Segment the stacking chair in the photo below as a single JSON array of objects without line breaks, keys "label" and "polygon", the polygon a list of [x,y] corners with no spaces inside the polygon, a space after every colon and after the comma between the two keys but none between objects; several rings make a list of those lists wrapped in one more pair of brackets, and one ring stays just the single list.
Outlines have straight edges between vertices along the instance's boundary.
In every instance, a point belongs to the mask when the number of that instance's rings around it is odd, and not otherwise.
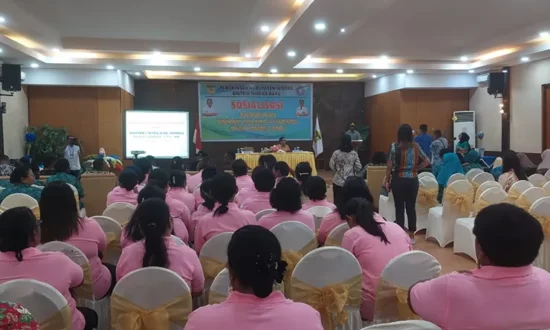
[{"label": "stacking chair", "polygon": [[548,181],[548,180],[544,175],[540,174],[532,174],[532,175],[528,177],[528,181],[532,183],[535,187],[543,187]]},{"label": "stacking chair", "polygon": [[318,230],[322,221],[325,216],[333,211],[332,209],[326,206],[315,206],[308,209],[309,212],[313,214],[315,221],[315,226],[316,230]]},{"label": "stacking chair", "polygon": [[527,211],[530,209],[532,204],[537,200],[546,196],[544,189],[537,187],[531,187],[523,192],[520,196],[515,202],[515,205]]},{"label": "stacking chair", "polygon": [[543,197],[534,202],[529,211],[541,224],[543,228],[544,234],[544,240],[539,252],[539,254],[535,260],[534,265],[543,269],[550,272],[550,197]]},{"label": "stacking chair", "polygon": [[199,254],[199,258],[205,277],[205,282],[203,296],[206,304],[210,286],[217,275],[225,268],[227,261],[227,249],[233,233],[231,232],[227,232],[216,235],[207,241],[202,248]]},{"label": "stacking chair", "polygon": [[506,200],[507,203],[514,204],[523,192],[529,188],[534,187],[534,185],[528,181],[522,180],[520,180],[512,185],[509,190],[508,192],[508,196]]},{"label": "stacking chair", "polygon": [[103,261],[111,264],[116,265],[121,254],[121,247],[120,242],[122,230],[122,226],[118,222],[113,219],[109,217],[103,216],[93,216],[92,218],[97,221],[105,233],[107,240],[107,245],[105,250],[103,253]]},{"label": "stacking chair", "polygon": [[[416,232],[420,231],[427,228],[428,224],[428,215],[430,208],[435,207],[440,205],[437,199],[439,188],[438,182],[433,175],[426,175],[419,179],[419,188],[417,198],[416,206],[417,224],[417,228]],[[423,173],[429,173],[428,171]]]},{"label": "stacking chair", "polygon": [[135,206],[129,203],[121,202],[117,202],[110,205],[104,210],[103,215],[111,218],[115,220],[120,224],[124,226],[129,222],[136,208]]},{"label": "stacking chair", "polygon": [[349,225],[346,223],[342,223],[336,227],[329,233],[325,242],[325,246],[341,246],[341,245],[345,232],[350,229]]}]

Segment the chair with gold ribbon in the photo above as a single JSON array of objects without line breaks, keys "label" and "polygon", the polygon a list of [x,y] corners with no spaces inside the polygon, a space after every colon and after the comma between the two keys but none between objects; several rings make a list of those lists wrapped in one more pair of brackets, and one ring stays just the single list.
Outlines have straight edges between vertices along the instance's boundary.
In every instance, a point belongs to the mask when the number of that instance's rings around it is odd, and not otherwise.
[{"label": "chair with gold ribbon", "polygon": [[136,208],[137,207],[129,203],[121,202],[117,202],[108,206],[104,211],[102,215],[109,217],[115,220],[120,224],[124,226],[129,222]]},{"label": "chair with gold ribbon", "polygon": [[440,327],[430,322],[419,320],[411,320],[407,321],[401,321],[389,323],[373,325],[362,329],[363,330],[441,330]]},{"label": "chair with gold ribbon", "polygon": [[431,255],[422,251],[409,251],[398,256],[390,260],[382,272],[378,283],[376,295],[374,318],[374,322],[388,322],[420,319],[417,315],[412,312],[408,305],[408,291],[411,286],[420,281],[432,279],[438,277],[442,269],[440,263]]},{"label": "chair with gold ribbon", "polygon": [[285,295],[289,297],[290,292],[292,272],[300,260],[308,253],[318,247],[315,235],[311,229],[301,222],[293,221],[287,221],[279,224],[272,228],[271,231],[277,238],[281,246],[282,252],[282,260],[286,261],[288,265],[286,270],[284,279]]},{"label": "chair with gold ribbon", "polygon": [[[479,200],[479,198],[483,192],[491,188],[496,188],[494,187],[502,188],[502,187],[497,181],[493,180],[494,181],[487,181],[481,184],[480,185],[478,189],[477,189],[475,193],[474,204],[475,204],[475,201]],[[475,209],[475,205],[474,206]]]},{"label": "chair with gold ribbon", "polygon": [[345,232],[349,230],[350,228],[346,221],[333,229],[327,236],[324,246],[335,246],[340,247],[344,236]]},{"label": "chair with gold ribbon", "polygon": [[80,205],[79,201],[80,201],[77,188],[73,185],[69,183],[66,184],[72,189],[75,199],[77,209],[80,214]]},{"label": "chair with gold ribbon", "polygon": [[536,187],[542,188],[548,181],[548,177],[547,179],[544,175],[536,173],[537,174],[532,174],[532,175],[528,177],[528,181],[530,182]]},{"label": "chair with gold ribbon", "polygon": [[229,272],[227,268],[224,268],[215,278],[211,285],[209,292],[208,301],[209,304],[217,304],[221,303],[226,300],[230,293],[230,285],[231,287],[229,276]]},{"label": "chair with gold ribbon", "polygon": [[541,224],[543,228],[544,234],[544,240],[537,257],[534,262],[535,266],[545,269],[546,271],[550,271],[550,197],[543,197],[534,202],[529,211]]},{"label": "chair with gold ribbon", "polygon": [[255,214],[256,221],[259,221],[261,217],[265,216],[266,215],[270,214],[276,211],[276,209],[264,209],[266,210],[259,211],[259,212]]},{"label": "chair with gold ribbon", "polygon": [[378,204],[379,210],[379,214],[383,217],[388,221],[390,221],[394,222],[395,220],[395,208],[393,195],[391,192],[387,195],[389,196],[380,195]]},{"label": "chair with gold ribbon", "polygon": [[447,183],[447,187],[449,186],[456,181],[463,180],[468,180],[466,176],[464,174],[460,173],[456,173],[452,175],[451,175],[448,180]]},{"label": "chair with gold ribbon", "polygon": [[113,219],[109,217],[103,216],[93,216],[92,218],[96,220],[106,234],[107,242],[106,248],[103,252],[103,257],[102,261],[111,264],[116,265],[121,254],[121,248],[120,241],[121,237],[122,227],[118,222]]},{"label": "chair with gold ribbon", "polygon": [[317,231],[318,230],[322,221],[325,216],[333,211],[334,210],[329,207],[325,206],[314,206],[307,210],[313,215],[315,223],[315,227]]},{"label": "chair with gold ribbon", "polygon": [[419,173],[417,177],[419,178],[417,179],[420,179],[424,177],[434,177],[432,178],[436,179],[435,175],[431,172],[426,171],[426,172]]},{"label": "chair with gold ribbon", "polygon": [[470,170],[465,174],[468,180],[468,181],[472,182],[475,177],[476,176],[481,173],[485,173],[484,172],[482,169],[478,168],[475,168]]},{"label": "chair with gold ribbon", "polygon": [[416,232],[426,229],[428,224],[428,217],[429,209],[440,205],[437,199],[439,188],[437,180],[432,176],[427,175],[419,179],[419,186],[416,205],[417,224],[417,228]]},{"label": "chair with gold ribbon", "polygon": [[443,198],[443,207],[436,207],[430,209],[428,217],[428,227],[426,233],[426,238],[434,238],[442,248],[446,246],[454,240],[454,230],[456,219],[460,218],[469,217],[470,213],[473,209],[473,202],[474,192],[472,184],[466,180],[458,180],[449,185],[445,190]]},{"label": "chair with gold ribbon", "polygon": [[321,315],[324,330],[355,330],[363,327],[360,313],[361,297],[361,287],[362,271],[357,259],[347,250],[337,247],[322,247],[307,254],[296,266],[292,275],[290,296],[293,301],[308,304],[318,311]]},{"label": "chair with gold ribbon", "polygon": [[27,279],[20,279],[3,283],[0,287],[0,300],[17,303],[21,305],[27,309],[39,324],[41,330],[73,330],[71,310],[64,296],[51,285],[39,281]]},{"label": "chair with gold ribbon", "polygon": [[545,192],[542,188],[536,187],[531,187],[523,192],[520,196],[515,202],[515,205],[525,210],[525,211],[529,211],[529,210],[534,202],[539,199],[547,196]]},{"label": "chair with gold ribbon", "polygon": [[479,173],[471,180],[470,181],[474,188],[474,194],[478,195],[477,194],[477,191],[482,184],[486,182],[495,182],[495,180],[492,174],[485,172],[481,171],[483,172]]},{"label": "chair with gold ribbon", "polygon": [[208,303],[208,299],[209,289],[214,279],[226,266],[228,258],[227,257],[227,249],[233,233],[231,232],[225,232],[217,235],[208,240],[204,245],[200,252],[199,257],[205,278],[205,281],[203,293],[203,302],[204,304]]},{"label": "chair with gold ribbon", "polygon": [[187,245],[182,239],[174,235],[171,235],[171,238],[173,242],[177,245]]},{"label": "chair with gold ribbon", "polygon": [[[477,256],[475,252],[475,237],[473,233],[474,222],[475,218],[473,217],[468,217],[464,218],[457,218],[454,231],[454,254],[463,253],[469,256],[477,262]],[[486,190],[484,192],[476,202],[474,205],[475,215],[484,208],[490,205],[501,203],[505,201],[507,194],[501,186],[497,182],[498,187],[494,187]]]},{"label": "chair with gold ribbon", "polygon": [[548,196],[550,196],[550,181],[548,182],[542,187],[545,191]]},{"label": "chair with gold ribbon", "polygon": [[192,298],[190,290],[186,282],[176,273],[168,269],[159,267],[147,267],[133,271],[120,280],[115,287],[111,299],[111,330],[147,330],[151,329],[182,330],[185,326],[192,309]]},{"label": "chair with gold ribbon", "polygon": [[40,219],[40,212],[38,203],[35,199],[28,195],[20,193],[16,193],[8,196],[4,199],[0,205],[0,210],[5,211],[5,210],[17,207],[26,207],[32,210],[33,214],[35,215],[37,219]]},{"label": "chair with gold ribbon", "polygon": [[84,279],[82,284],[74,290],[75,298],[77,301],[77,305],[94,309],[97,313],[99,318],[99,324],[100,328],[107,327],[109,320],[108,316],[109,310],[109,297],[95,297],[93,293],[91,270],[89,261],[84,253],[79,249],[69,243],[57,241],[53,241],[39,246],[37,248],[44,252],[60,252],[64,254],[83,269],[84,275]]},{"label": "chair with gold ribbon", "polygon": [[528,181],[524,180],[520,180],[513,184],[510,188],[508,192],[508,196],[505,202],[512,204],[515,204],[516,201],[524,191],[532,187],[534,187],[534,185]]}]

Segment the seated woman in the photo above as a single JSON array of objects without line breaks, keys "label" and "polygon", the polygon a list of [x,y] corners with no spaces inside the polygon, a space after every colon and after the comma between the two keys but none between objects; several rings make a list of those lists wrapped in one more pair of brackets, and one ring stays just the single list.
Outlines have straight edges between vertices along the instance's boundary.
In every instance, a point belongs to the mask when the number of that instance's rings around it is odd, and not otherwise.
[{"label": "seated woman", "polygon": [[311,176],[307,181],[305,188],[305,194],[309,197],[309,202],[302,205],[302,210],[307,210],[315,206],[325,206],[334,209],[337,207],[334,204],[327,201],[326,196],[327,189],[325,180],[319,176]]},{"label": "seated woman", "polygon": [[41,197],[42,190],[39,188],[31,186],[35,183],[33,171],[31,169],[28,165],[20,165],[15,168],[10,176],[10,182],[5,189],[0,192],[0,203],[8,196],[16,193],[20,193],[28,195],[39,201]]},{"label": "seated woman", "polygon": [[360,176],[366,179],[367,179],[367,170],[369,166],[386,166],[387,161],[386,154],[385,152],[377,151],[379,152],[374,152],[370,162],[366,165],[363,168],[360,173]]},{"label": "seated woman", "polygon": [[205,243],[211,238],[218,234],[226,232],[233,232],[246,225],[257,225],[254,214],[247,210],[240,209],[237,204],[233,203],[234,197],[238,190],[235,178],[231,175],[227,173],[219,173],[212,179],[210,189],[210,194],[219,205],[214,212],[209,213],[200,218],[197,223],[194,234],[195,240],[194,239],[196,253],[199,253]]},{"label": "seated woman", "polygon": [[542,160],[540,164],[538,165],[537,170],[536,172],[540,174],[545,175],[548,170],[550,170],[550,149],[546,149],[546,150],[542,152],[541,157]]},{"label": "seated woman", "polygon": [[91,272],[93,293],[96,298],[100,299],[110,294],[115,285],[115,266],[108,264],[102,264],[99,254],[105,250],[106,246],[106,235],[98,223],[92,218],[80,218],[75,203],[74,195],[72,190],[65,182],[57,181],[48,184],[43,190],[40,202],[41,228],[41,243],[44,244],[53,241],[62,241],[73,245],[81,250],[86,256],[89,261]]},{"label": "seated woman", "polygon": [[108,206],[114,203],[118,202],[122,202],[129,203],[133,205],[137,205],[137,199],[138,193],[137,189],[138,181],[138,176],[136,172],[130,169],[124,169],[119,176],[119,186],[114,188],[112,191],[107,194],[107,200],[106,205]]},{"label": "seated woman", "polygon": [[271,171],[277,162],[277,159],[271,154],[267,154],[265,155],[261,155],[258,160],[258,166],[265,167],[269,169]]},{"label": "seated woman", "polygon": [[439,157],[441,160],[436,165],[432,164],[432,174],[437,178],[438,175],[440,170],[443,165],[443,158],[446,154],[455,152],[450,148],[444,148],[446,149],[441,149],[439,152]]},{"label": "seated woman", "polygon": [[41,175],[49,176],[50,175],[54,175],[55,173],[55,165],[57,161],[57,157],[53,155],[46,155],[43,162],[44,168],[41,172]]},{"label": "seated woman", "polygon": [[274,284],[282,282],[287,265],[281,258],[281,246],[274,234],[260,226],[246,226],[234,232],[227,250],[228,260],[227,265],[232,291],[224,302],[220,304],[204,306],[191,314],[186,325],[186,330],[205,330],[218,329],[222,323],[224,329],[239,329],[244,330],[261,329],[270,330],[274,329],[297,330],[323,330],[319,313],[308,305],[294,302],[285,298],[282,292],[273,290]]},{"label": "seated woman", "polygon": [[106,168],[106,163],[104,159],[102,158],[98,158],[93,161],[91,169],[85,171],[84,174],[109,174],[109,172]]},{"label": "seated woman", "polygon": [[520,161],[520,164],[524,173],[525,173],[527,177],[537,172],[537,165],[534,164],[525,153],[517,153],[517,155]]},{"label": "seated woman", "polygon": [[[247,199],[254,196],[258,193],[257,189],[253,186],[252,187],[246,188],[243,189],[239,191],[235,197],[235,203],[236,203],[240,206]],[[256,172],[267,167],[262,166],[256,166],[252,171],[251,175],[253,182],[254,180],[254,176]],[[272,174],[273,176],[272,170],[268,169]],[[259,156],[262,157],[264,156]]]},{"label": "seated woman", "polygon": [[278,161],[273,167],[273,173],[275,177],[276,183],[277,184],[280,180],[289,176],[290,172],[290,168],[288,164],[287,163],[283,161]]},{"label": "seated woman", "polygon": [[[62,294],[67,301],[72,315],[72,325],[74,330],[80,330],[97,328],[97,315],[93,310],[85,308],[77,308],[75,299],[71,296],[71,290],[79,286],[83,281],[84,277],[82,268],[75,263],[61,252],[42,252],[35,247],[40,244],[40,234],[37,220],[31,211],[23,206],[7,210],[0,215],[0,284],[15,279],[31,279],[46,283],[52,286]],[[85,313],[85,317],[81,311]]]},{"label": "seated woman", "polygon": [[464,132],[463,132],[458,135],[459,141],[456,146],[455,151],[456,153],[461,155],[462,158],[465,155],[470,151],[471,151],[471,147],[469,143],[470,138],[468,134]]},{"label": "seated woman", "polygon": [[[372,196],[364,179],[357,177],[348,177],[345,181],[343,186],[341,196],[342,194],[341,202],[333,212],[328,214],[324,217],[317,234],[317,239],[320,246],[324,245],[328,235],[332,230],[346,221],[345,215],[340,215],[340,210],[343,209],[347,202],[353,198],[362,198],[367,200],[372,205],[374,201]],[[385,221],[384,218],[377,213],[373,213],[373,216],[378,222]]]},{"label": "seated woman", "polygon": [[80,208],[84,207],[82,200],[84,196],[84,192],[81,184],[79,179],[74,176],[70,174],[70,165],[68,160],[64,158],[57,160],[55,167],[56,175],[51,176],[47,179],[46,184],[56,181],[61,181],[70,184],[76,188],[77,190],[80,203]]},{"label": "seated woman", "polygon": [[183,278],[189,286],[194,297],[201,295],[204,285],[204,274],[198,257],[194,251],[186,245],[176,245],[170,237],[171,229],[170,213],[168,205],[162,200],[157,198],[151,198],[140,203],[132,217],[132,222],[139,225],[132,228],[129,234],[133,236],[137,230],[143,235],[145,239],[124,248],[116,266],[117,281],[132,271],[145,267],[153,266],[167,268],[175,272]]},{"label": "seated woman", "polygon": [[280,137],[278,145],[277,144],[278,149],[286,152],[290,152],[291,150],[289,146],[286,142],[287,142],[285,138],[286,137]]},{"label": "seated woman", "polygon": [[138,190],[142,188],[147,184],[149,177],[149,175],[153,169],[152,165],[149,159],[147,158],[140,158],[136,160],[135,159],[134,166],[140,169],[138,170],[144,175],[140,178],[139,182],[140,181]]},{"label": "seated woman", "polygon": [[248,167],[246,163],[243,159],[238,159],[234,161],[231,166],[233,174],[236,177],[236,181],[239,191],[246,188],[251,188],[254,184],[252,178],[248,174]]},{"label": "seated woman", "polygon": [[186,205],[191,213],[193,213],[195,209],[195,198],[193,194],[187,191],[186,182],[187,178],[185,172],[181,170],[171,170],[169,178],[169,189],[167,194],[170,198],[181,201]]},{"label": "seated woman", "polygon": [[460,162],[458,155],[455,153],[448,153],[443,156],[443,160],[441,166],[437,176],[438,186],[439,184],[438,201],[441,203],[443,196],[444,190],[447,186],[447,182],[452,175],[458,173],[464,174],[464,171]]},{"label": "seated woman", "polygon": [[470,150],[464,157],[464,163],[462,164],[464,173],[468,173],[471,169],[483,169],[483,167],[481,163],[481,155],[475,150]]},{"label": "seated woman", "polygon": [[192,227],[192,233],[190,233],[190,239],[193,240],[195,236],[194,233],[197,223],[201,217],[209,213],[213,212],[216,206],[216,200],[212,197],[211,193],[212,179],[207,179],[201,183],[200,189],[202,200],[203,198],[203,203],[198,206],[196,211],[192,213],[192,219],[191,217]]},{"label": "seated woman", "polygon": [[471,271],[455,272],[413,285],[409,290],[409,304],[412,310],[423,319],[433,323],[444,329],[469,329],[474,330],[497,329],[550,329],[550,314],[547,309],[550,304],[550,273],[532,265],[538,254],[544,238],[543,228],[535,218],[525,211],[511,204],[503,203],[486,207],[477,214],[474,224],[473,233],[476,238],[475,248],[479,266]]},{"label": "seated woman", "polygon": [[372,321],[374,313],[374,309],[379,278],[383,270],[390,260],[401,254],[412,250],[411,240],[406,232],[397,223],[381,220],[374,219],[372,206],[365,198],[353,198],[344,205],[339,213],[345,218],[351,229],[344,234],[343,240],[341,246],[350,252],[357,258],[362,269],[362,289],[361,318]]},{"label": "seated woman", "polygon": [[512,151],[507,151],[503,156],[503,173],[499,176],[498,181],[502,186],[507,193],[513,184],[520,180],[527,180],[527,178],[521,167],[520,161],[516,153]]},{"label": "seated woman", "polygon": [[276,211],[270,214],[264,216],[259,220],[257,224],[270,230],[277,225],[286,221],[297,221],[302,223],[309,227],[313,231],[315,231],[315,225],[313,215],[309,212],[302,209],[301,199],[301,191],[298,182],[292,178],[282,178],[272,191],[270,197],[270,204]]},{"label": "seated woman", "polygon": [[201,184],[202,180],[202,173],[205,168],[210,167],[211,167],[211,161],[209,157],[205,155],[205,157],[201,159],[197,165],[197,169],[199,172],[191,176],[187,179],[187,187],[189,191],[189,192],[193,193],[196,187]]},{"label": "seated woman", "polygon": [[[211,179],[217,174],[217,170],[214,166],[210,166],[205,168],[204,168],[201,173],[201,182],[206,180]],[[203,200],[201,196],[200,189],[195,189],[193,193],[195,199],[195,203],[196,207],[203,202]]]},{"label": "seated woman", "polygon": [[306,204],[310,201],[307,195],[306,190],[306,186],[309,178],[311,177],[312,173],[312,169],[311,165],[307,162],[302,162],[298,163],[295,169],[294,175],[300,186],[302,194],[301,196],[301,200],[302,204]]},{"label": "seated woman", "polygon": [[252,194],[250,197],[243,201],[241,205],[241,209],[248,210],[255,214],[263,210],[271,208],[270,199],[270,194],[273,189],[275,183],[275,179],[273,173],[266,168],[260,167],[253,175],[253,180],[256,193]]}]

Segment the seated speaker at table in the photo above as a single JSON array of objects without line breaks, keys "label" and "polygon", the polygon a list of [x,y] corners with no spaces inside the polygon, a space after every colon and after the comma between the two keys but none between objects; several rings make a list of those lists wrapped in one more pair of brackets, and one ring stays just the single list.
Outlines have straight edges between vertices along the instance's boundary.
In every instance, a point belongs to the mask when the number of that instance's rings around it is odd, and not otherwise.
[{"label": "seated speaker at table", "polygon": [[278,151],[282,151],[289,152],[291,151],[291,149],[287,143],[285,137],[280,137],[279,142],[280,143],[276,145],[278,150]]}]

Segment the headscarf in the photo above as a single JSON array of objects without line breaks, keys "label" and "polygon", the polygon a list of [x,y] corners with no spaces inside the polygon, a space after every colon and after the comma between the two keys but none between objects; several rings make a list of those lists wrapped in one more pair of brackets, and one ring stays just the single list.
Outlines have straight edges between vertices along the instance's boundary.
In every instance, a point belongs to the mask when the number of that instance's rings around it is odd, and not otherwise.
[{"label": "headscarf", "polygon": [[471,150],[471,151],[467,153],[464,157],[465,162],[469,164],[464,166],[464,171],[466,174],[469,170],[474,169],[481,169],[483,168],[480,163],[481,159],[481,155],[475,150]]},{"label": "headscarf", "polygon": [[443,156],[443,161],[437,177],[437,182],[438,180],[439,185],[446,187],[449,179],[453,174],[460,173],[464,174],[464,171],[461,165],[460,161],[458,157],[455,153],[448,153]]},{"label": "headscarf", "polygon": [[520,165],[525,169],[533,168],[537,167],[528,157],[526,154],[522,153],[517,153],[517,155],[520,160]]},{"label": "headscarf", "polygon": [[550,149],[546,149],[541,155],[542,161],[539,165],[537,169],[537,171],[542,170],[546,170],[550,169]]}]

